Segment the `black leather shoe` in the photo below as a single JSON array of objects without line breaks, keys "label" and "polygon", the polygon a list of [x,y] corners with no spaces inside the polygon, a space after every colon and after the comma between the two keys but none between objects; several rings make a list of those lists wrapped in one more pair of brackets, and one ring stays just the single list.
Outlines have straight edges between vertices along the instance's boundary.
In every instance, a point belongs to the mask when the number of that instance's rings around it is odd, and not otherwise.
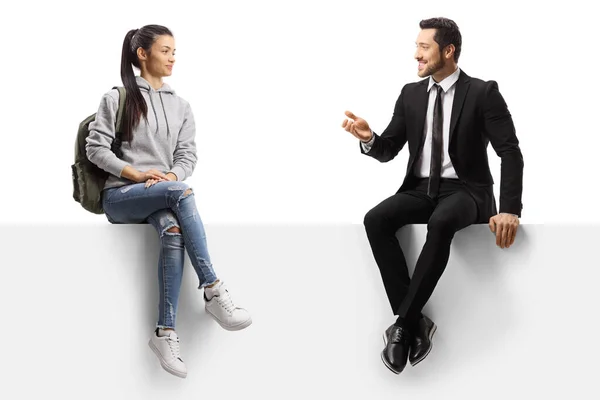
[{"label": "black leather shoe", "polygon": [[432,338],[437,328],[434,322],[426,316],[424,315],[419,321],[413,335],[409,356],[410,365],[414,366],[427,357],[431,350],[433,345]]},{"label": "black leather shoe", "polygon": [[385,347],[381,354],[382,361],[392,372],[399,374],[403,371],[406,365],[410,347],[411,339],[410,334],[405,327],[400,327],[392,324],[384,333],[384,339]]}]

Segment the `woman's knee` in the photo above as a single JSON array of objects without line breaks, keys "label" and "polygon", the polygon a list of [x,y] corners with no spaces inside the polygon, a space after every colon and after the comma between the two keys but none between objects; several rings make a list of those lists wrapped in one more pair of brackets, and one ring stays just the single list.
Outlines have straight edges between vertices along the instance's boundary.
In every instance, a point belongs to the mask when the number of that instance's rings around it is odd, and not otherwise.
[{"label": "woman's knee", "polygon": [[181,230],[178,219],[173,211],[169,209],[163,209],[154,213],[148,217],[148,222],[153,225],[159,234],[161,238],[166,234],[177,235],[181,235]]},{"label": "woman's knee", "polygon": [[193,191],[191,187],[185,183],[181,182],[168,182],[166,186],[166,191],[169,198],[173,205],[177,204],[181,200],[193,194]]}]

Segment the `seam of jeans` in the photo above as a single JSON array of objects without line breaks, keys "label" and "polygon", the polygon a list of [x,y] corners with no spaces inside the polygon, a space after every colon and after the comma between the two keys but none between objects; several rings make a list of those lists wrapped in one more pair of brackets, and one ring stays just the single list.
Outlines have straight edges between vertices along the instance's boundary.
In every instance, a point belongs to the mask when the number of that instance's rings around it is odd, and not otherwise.
[{"label": "seam of jeans", "polygon": [[[178,225],[169,219],[169,224],[164,228],[159,231],[159,239],[161,242],[160,260],[162,268],[163,294],[162,292],[163,302],[162,321],[171,325],[170,327],[174,327],[175,323],[175,312],[172,303],[167,304],[167,298],[169,298],[170,291],[168,290],[165,267],[166,263],[166,255],[165,255],[163,239],[167,236],[177,236],[181,233],[175,233],[166,235],[168,229]],[[156,222],[157,226],[161,226],[160,221],[153,217],[147,218]]]},{"label": "seam of jeans", "polygon": [[[208,267],[213,265],[202,258],[197,256],[199,253],[193,241],[190,242],[184,229],[181,229],[184,240],[184,247],[189,244],[192,248],[193,252],[193,257],[190,257],[190,260],[195,267],[194,263],[198,263],[197,268],[201,271],[204,282],[200,281],[199,289],[204,286],[207,281],[203,267]],[[176,214],[179,220],[180,224],[182,224],[181,218],[178,214],[179,210],[179,205],[180,201],[193,195],[194,193],[193,191],[187,195],[183,194],[189,189],[185,189],[183,193],[178,198],[175,206],[176,210]],[[200,263],[200,260],[205,261]]]},{"label": "seam of jeans", "polygon": [[166,312],[167,304],[166,302],[168,295],[167,296],[168,289],[165,278],[165,265],[166,257],[164,253],[164,250],[161,246],[161,256],[160,254],[161,260],[162,277],[163,285],[163,294],[162,292],[163,300],[163,313],[162,318],[165,323],[169,323],[168,322],[172,324],[173,321],[167,321],[167,316],[166,318],[167,310]]}]

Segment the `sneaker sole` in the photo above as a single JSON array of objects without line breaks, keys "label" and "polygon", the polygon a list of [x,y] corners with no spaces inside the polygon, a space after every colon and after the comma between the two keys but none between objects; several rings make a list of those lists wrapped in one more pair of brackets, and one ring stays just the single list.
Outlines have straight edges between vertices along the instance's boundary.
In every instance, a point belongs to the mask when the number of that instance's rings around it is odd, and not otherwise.
[{"label": "sneaker sole", "polygon": [[224,329],[230,331],[238,331],[243,329],[251,325],[252,323],[252,319],[250,318],[247,320],[237,325],[231,326],[232,325],[227,325],[221,322],[213,313],[208,310],[210,309],[205,308],[206,312],[211,315],[214,320]]},{"label": "sneaker sole", "polygon": [[161,354],[157,347],[153,344],[151,340],[148,343],[150,348],[155,354],[158,358],[163,369],[169,373],[175,376],[182,378],[186,378],[187,374],[188,373],[183,373],[174,369],[164,362]]},{"label": "sneaker sole", "polygon": [[437,329],[437,325],[434,323],[430,332],[429,336],[429,340],[431,344],[428,349],[426,353],[421,357],[413,362],[410,363],[413,367],[415,366],[426,358],[431,351],[433,347],[433,343],[432,339]]}]

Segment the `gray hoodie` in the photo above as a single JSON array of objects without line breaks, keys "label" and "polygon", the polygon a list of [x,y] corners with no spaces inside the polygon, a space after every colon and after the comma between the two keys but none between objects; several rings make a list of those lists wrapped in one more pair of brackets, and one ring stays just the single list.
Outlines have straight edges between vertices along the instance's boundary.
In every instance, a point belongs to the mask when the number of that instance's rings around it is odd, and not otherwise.
[{"label": "gray hoodie", "polygon": [[172,172],[180,182],[191,176],[197,161],[195,141],[195,123],[189,103],[176,95],[174,91],[165,83],[159,90],[154,90],[146,80],[138,76],[136,80],[148,107],[147,121],[143,117],[133,133],[133,141],[122,143],[123,156],[121,160],[109,149],[115,137],[115,126],[119,97],[118,90],[114,89],[103,96],[95,119],[89,126],[90,133],[86,140],[86,153],[89,160],[110,174],[104,188],[119,187],[133,182],[120,176],[121,171],[128,165],[140,171],[156,169],[164,173]]}]

